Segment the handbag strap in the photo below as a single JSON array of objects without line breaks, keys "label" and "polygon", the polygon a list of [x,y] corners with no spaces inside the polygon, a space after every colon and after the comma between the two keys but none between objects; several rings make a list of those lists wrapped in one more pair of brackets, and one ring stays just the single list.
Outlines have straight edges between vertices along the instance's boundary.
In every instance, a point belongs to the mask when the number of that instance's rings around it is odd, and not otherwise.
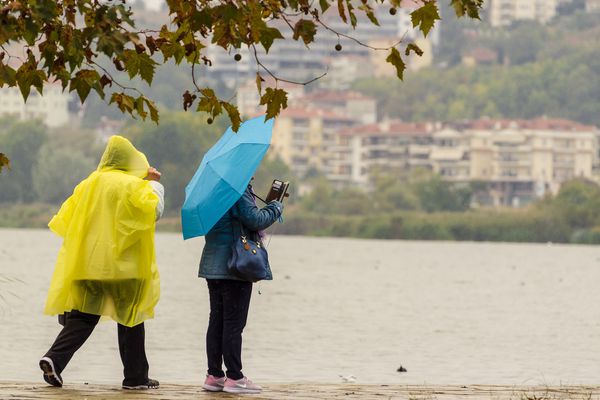
[{"label": "handbag strap", "polygon": [[243,237],[246,239],[254,241],[258,243],[262,246],[263,245],[262,240],[259,235],[247,230],[243,224],[233,213],[230,208],[228,212],[230,216],[232,223],[232,229],[233,235],[236,241],[239,237]]},{"label": "handbag strap", "polygon": [[230,212],[230,216],[232,223],[232,228],[234,236],[247,237],[248,236],[246,231],[244,227],[236,217]]}]

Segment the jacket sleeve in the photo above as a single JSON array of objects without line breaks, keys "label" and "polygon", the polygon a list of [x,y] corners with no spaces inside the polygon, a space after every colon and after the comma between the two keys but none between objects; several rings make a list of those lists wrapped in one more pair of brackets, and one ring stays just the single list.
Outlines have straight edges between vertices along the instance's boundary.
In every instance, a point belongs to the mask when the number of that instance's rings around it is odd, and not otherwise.
[{"label": "jacket sleeve", "polygon": [[160,183],[157,181],[150,181],[150,183],[154,192],[157,196],[158,198],[158,202],[156,208],[156,218],[157,222],[162,216],[164,211],[164,186]]},{"label": "jacket sleeve", "polygon": [[260,210],[255,203],[252,195],[247,189],[242,197],[238,201],[236,205],[238,217],[242,224],[249,229],[253,231],[259,231],[267,228],[277,221],[281,215],[283,210],[283,204],[277,201],[272,201]]}]

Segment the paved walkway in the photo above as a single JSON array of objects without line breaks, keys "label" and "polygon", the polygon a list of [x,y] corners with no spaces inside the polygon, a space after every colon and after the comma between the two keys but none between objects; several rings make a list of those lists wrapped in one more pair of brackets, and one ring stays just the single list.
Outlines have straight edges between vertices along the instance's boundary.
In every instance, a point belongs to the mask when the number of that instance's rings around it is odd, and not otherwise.
[{"label": "paved walkway", "polygon": [[426,385],[420,386],[327,384],[273,384],[265,385],[263,393],[259,395],[231,395],[223,393],[210,393],[202,391],[200,386],[163,384],[160,389],[144,391],[124,391],[116,386],[92,384],[77,384],[67,385],[61,389],[49,387],[41,384],[5,382],[0,382],[0,399],[39,400],[62,400],[81,399],[96,400],[103,399],[136,400],[228,399],[240,398],[261,399],[367,399],[450,400],[460,399],[475,400],[484,399],[505,400],[560,400],[564,399],[585,400],[600,400],[600,386],[516,387],[485,385],[461,386],[438,386]]}]

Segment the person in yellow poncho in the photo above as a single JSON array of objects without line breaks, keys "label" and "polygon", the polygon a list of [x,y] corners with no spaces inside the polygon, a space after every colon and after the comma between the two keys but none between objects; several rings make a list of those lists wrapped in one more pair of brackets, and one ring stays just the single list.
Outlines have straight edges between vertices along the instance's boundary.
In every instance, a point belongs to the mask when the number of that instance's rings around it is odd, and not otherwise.
[{"label": "person in yellow poncho", "polygon": [[153,317],[160,292],[159,276],[155,261],[154,234],[155,223],[162,213],[164,205],[164,189],[160,183],[160,173],[149,165],[145,155],[137,150],[128,140],[120,136],[111,136],[97,169],[76,186],[73,193],[64,203],[48,225],[50,229],[63,238],[46,302],[45,313],[50,315],[65,314],[64,327],[49,350],[39,362],[46,383],[60,387],[63,383],[61,374],[71,358],[91,334],[101,316],[109,317],[118,323],[119,350],[124,367],[123,389],[144,389],[158,387],[158,381],[148,378],[148,364],[145,352],[144,321]]}]

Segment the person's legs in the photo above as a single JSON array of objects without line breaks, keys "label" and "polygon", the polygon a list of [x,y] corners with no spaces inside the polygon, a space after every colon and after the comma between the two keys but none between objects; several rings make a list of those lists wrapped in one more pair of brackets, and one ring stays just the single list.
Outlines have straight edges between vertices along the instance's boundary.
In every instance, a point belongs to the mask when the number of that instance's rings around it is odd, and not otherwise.
[{"label": "person's legs", "polygon": [[145,351],[145,331],[144,324],[141,323],[133,327],[127,327],[118,323],[118,336],[120,356],[124,367],[124,375],[123,386],[132,386],[143,385],[148,382],[148,373],[149,367]]},{"label": "person's legs", "polygon": [[83,345],[94,329],[100,318],[100,316],[80,312],[76,310],[72,310],[68,315],[66,319],[65,325],[59,334],[51,347],[45,355],[45,357],[49,357],[53,362],[58,373],[62,372],[76,351]]},{"label": "person's legs", "polygon": [[252,283],[243,281],[227,280],[223,292],[223,333],[222,338],[223,358],[227,370],[226,374],[228,379],[236,380],[243,379],[241,354],[242,348],[242,333],[247,321],[250,301],[252,290]]},{"label": "person's legs", "polygon": [[63,385],[60,375],[76,351],[83,345],[94,329],[100,318],[99,316],[80,312],[76,310],[72,310],[67,316],[64,326],[51,347],[40,362],[40,366],[44,372],[44,379],[49,383],[55,386]]},{"label": "person's legs", "polygon": [[206,349],[208,364],[208,369],[207,374],[219,378],[226,376],[222,367],[223,361],[223,350],[222,346],[223,340],[223,294],[224,280],[217,280],[207,279],[207,283],[209,291],[210,310],[209,323],[206,336]]}]

